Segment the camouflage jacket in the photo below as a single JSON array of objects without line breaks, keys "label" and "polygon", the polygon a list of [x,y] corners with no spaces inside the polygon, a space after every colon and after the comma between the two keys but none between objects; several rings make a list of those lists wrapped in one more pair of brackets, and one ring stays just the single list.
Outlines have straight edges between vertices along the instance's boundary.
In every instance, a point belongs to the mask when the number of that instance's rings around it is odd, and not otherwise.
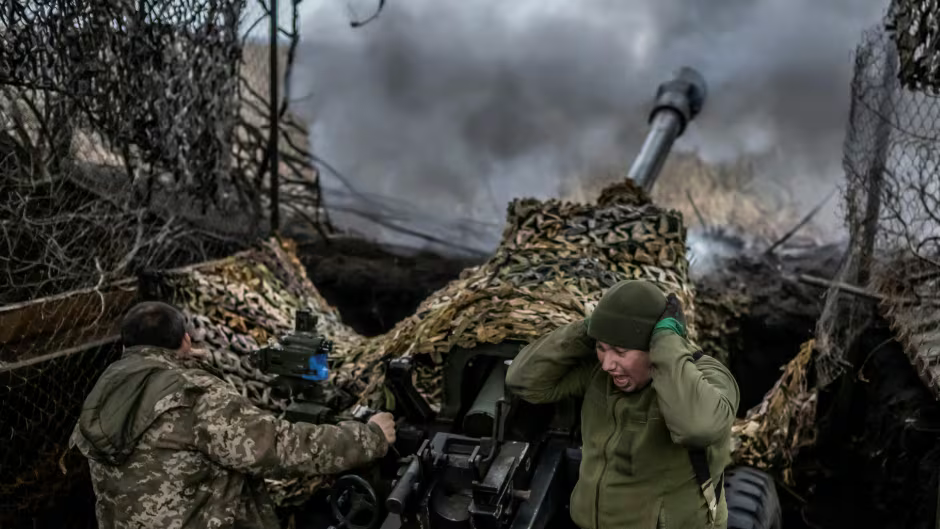
[{"label": "camouflage jacket", "polygon": [[131,348],[104,372],[85,401],[71,441],[89,460],[91,476],[97,498],[96,511],[100,529],[162,528],[189,529],[276,529],[279,525],[263,481],[312,474],[332,474],[360,466],[385,455],[388,446],[379,426],[348,421],[335,426],[290,423],[258,408],[222,380],[204,370],[184,365],[173,352],[155,348]]}]

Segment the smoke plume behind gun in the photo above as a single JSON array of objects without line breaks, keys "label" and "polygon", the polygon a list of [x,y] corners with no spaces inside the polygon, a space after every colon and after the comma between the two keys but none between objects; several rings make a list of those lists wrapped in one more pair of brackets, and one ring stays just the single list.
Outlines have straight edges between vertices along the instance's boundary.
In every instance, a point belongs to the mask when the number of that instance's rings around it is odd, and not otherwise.
[{"label": "smoke plume behind gun", "polygon": [[[510,5],[492,0],[458,3],[405,0],[389,3],[378,19],[359,29],[349,29],[347,5],[357,13],[371,12],[373,2],[315,3],[303,22],[304,36],[292,84],[293,109],[312,123],[312,151],[335,167],[355,192],[325,170],[326,202],[337,222],[385,241],[422,246],[425,242],[378,226],[356,212],[379,213],[394,223],[488,251],[497,244],[507,201],[520,195],[544,198],[569,195],[585,185],[584,176],[616,168],[620,176],[641,147],[653,88],[678,67],[687,64],[703,72],[709,82],[709,108],[676,144],[676,150],[695,150],[708,161],[732,160],[745,154],[769,154],[760,171],[766,185],[792,194],[804,212],[841,176],[841,148],[847,109],[851,55],[862,29],[877,22],[886,2],[871,0],[845,0],[821,3],[804,0],[720,1],[705,5],[687,0],[631,2],[588,0],[572,3],[521,0]],[[826,218],[834,231],[841,227],[832,210]]]}]

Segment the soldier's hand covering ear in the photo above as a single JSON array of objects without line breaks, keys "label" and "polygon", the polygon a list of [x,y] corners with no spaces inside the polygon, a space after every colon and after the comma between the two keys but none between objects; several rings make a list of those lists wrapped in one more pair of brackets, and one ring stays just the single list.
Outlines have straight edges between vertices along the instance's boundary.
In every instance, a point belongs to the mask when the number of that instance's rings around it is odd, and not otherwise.
[{"label": "soldier's hand covering ear", "polygon": [[685,316],[682,310],[681,303],[675,294],[669,294],[667,297],[666,306],[660,319],[654,327],[653,334],[664,332],[673,332],[685,338],[687,328]]}]

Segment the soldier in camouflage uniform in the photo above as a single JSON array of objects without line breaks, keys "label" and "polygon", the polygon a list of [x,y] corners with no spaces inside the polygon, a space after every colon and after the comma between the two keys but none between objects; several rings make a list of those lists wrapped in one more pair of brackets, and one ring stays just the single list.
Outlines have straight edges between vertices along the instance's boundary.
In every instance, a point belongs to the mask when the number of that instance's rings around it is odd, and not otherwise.
[{"label": "soldier in camouflage uniform", "polygon": [[191,344],[181,312],[163,303],[143,303],[132,308],[121,325],[125,351],[122,358],[107,368],[86,400],[71,440],[88,459],[97,502],[96,511],[100,529],[162,528],[187,529],[274,529],[280,527],[263,480],[314,474],[333,474],[363,465],[383,456],[395,438],[394,420],[388,412],[374,416],[369,423],[345,422],[335,425],[292,424],[258,408],[222,380],[196,366],[190,353]]}]

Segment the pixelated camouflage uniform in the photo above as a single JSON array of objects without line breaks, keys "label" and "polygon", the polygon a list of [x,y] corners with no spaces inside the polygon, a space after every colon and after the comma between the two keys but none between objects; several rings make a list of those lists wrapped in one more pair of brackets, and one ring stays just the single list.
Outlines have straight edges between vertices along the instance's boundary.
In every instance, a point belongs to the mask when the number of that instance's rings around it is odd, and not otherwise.
[{"label": "pixelated camouflage uniform", "polygon": [[385,455],[388,445],[380,428],[373,423],[343,422],[336,426],[290,423],[258,408],[218,377],[186,364],[171,351],[149,347],[129,348],[120,360],[107,368],[86,400],[71,440],[89,460],[91,476],[97,499],[96,512],[100,529],[161,528],[192,529],[272,529],[280,527],[263,480],[339,472],[360,466]]}]

